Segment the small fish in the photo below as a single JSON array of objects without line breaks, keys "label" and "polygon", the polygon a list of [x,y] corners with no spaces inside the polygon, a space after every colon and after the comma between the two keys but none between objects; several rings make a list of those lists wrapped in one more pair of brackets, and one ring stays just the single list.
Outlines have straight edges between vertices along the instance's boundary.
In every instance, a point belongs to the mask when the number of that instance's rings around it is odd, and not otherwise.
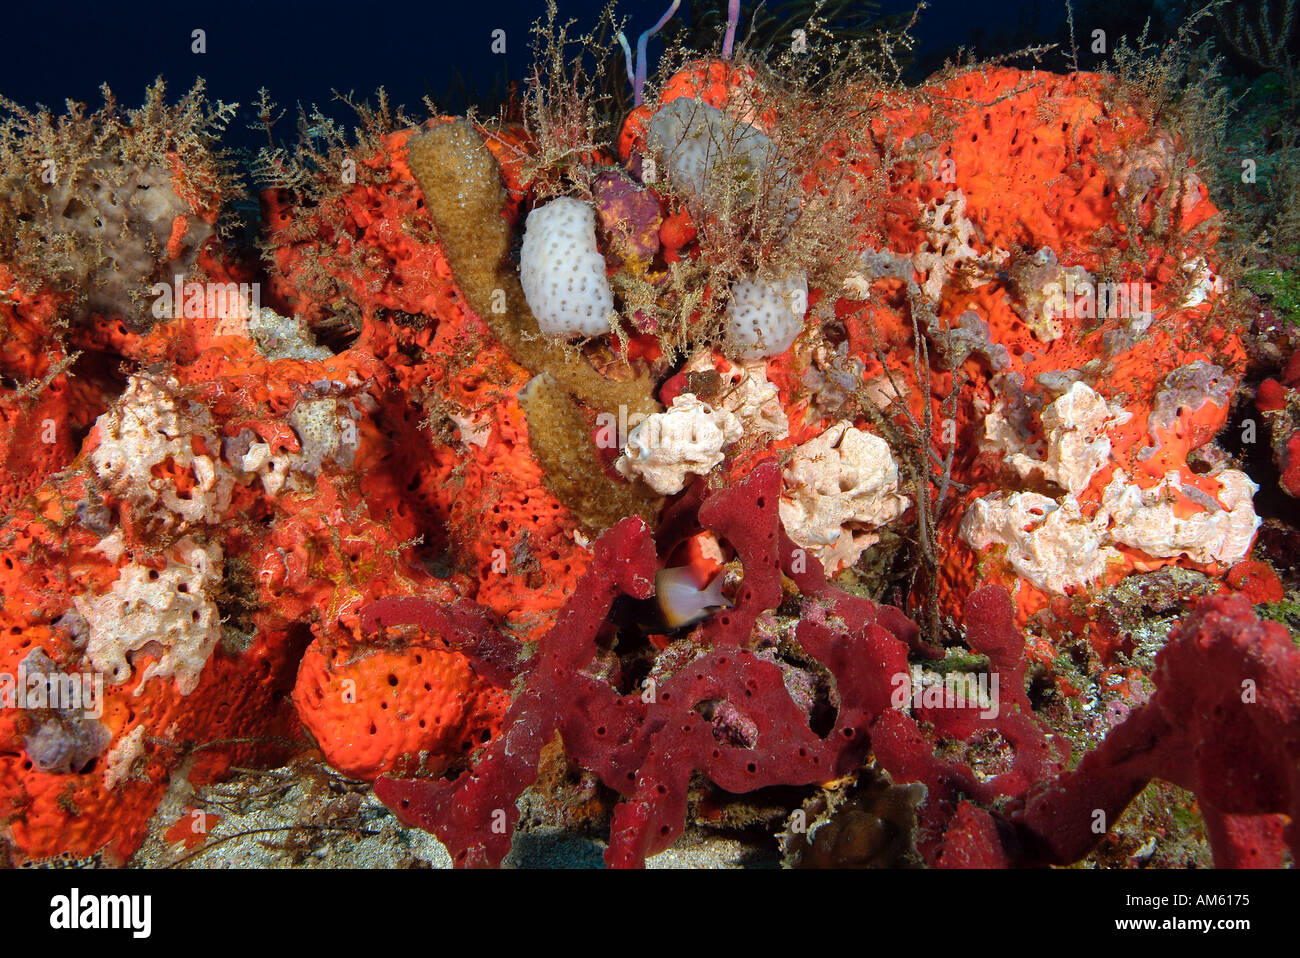
[{"label": "small fish", "polygon": [[662,569],[656,572],[656,596],[659,608],[666,624],[675,629],[694,624],[708,618],[719,610],[732,608],[733,604],[725,597],[722,590],[723,578],[721,574],[714,576],[707,587],[699,588],[697,574],[688,566]]}]

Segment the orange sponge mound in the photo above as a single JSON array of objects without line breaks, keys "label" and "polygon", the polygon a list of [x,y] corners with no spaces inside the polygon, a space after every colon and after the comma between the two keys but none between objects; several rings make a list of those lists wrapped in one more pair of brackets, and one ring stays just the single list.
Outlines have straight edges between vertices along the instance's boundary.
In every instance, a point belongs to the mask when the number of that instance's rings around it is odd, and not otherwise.
[{"label": "orange sponge mound", "polygon": [[[5,822],[16,859],[31,860],[67,853],[83,858],[102,852],[107,862],[123,863],[136,851],[171,777],[183,772],[194,786],[225,776],[231,764],[252,764],[282,760],[297,724],[282,695],[292,662],[286,645],[260,637],[248,651],[232,655],[218,648],[205,669],[202,684],[191,696],[180,695],[171,681],[140,681],[150,656],[142,658],[128,684],[104,687],[101,720],[112,736],[110,749],[79,772],[68,774],[38,769],[22,743],[42,713],[7,708],[0,724],[0,820]],[[68,669],[72,654],[59,637],[37,625],[0,653],[0,673],[19,674],[19,661],[37,646],[53,653],[61,669]]]},{"label": "orange sponge mound", "polygon": [[436,775],[495,735],[509,703],[509,692],[483,684],[460,653],[413,645],[400,649],[382,648],[360,653],[340,648],[330,657],[314,642],[302,659],[293,695],[300,717],[333,767],[355,777],[371,780],[383,773]]}]

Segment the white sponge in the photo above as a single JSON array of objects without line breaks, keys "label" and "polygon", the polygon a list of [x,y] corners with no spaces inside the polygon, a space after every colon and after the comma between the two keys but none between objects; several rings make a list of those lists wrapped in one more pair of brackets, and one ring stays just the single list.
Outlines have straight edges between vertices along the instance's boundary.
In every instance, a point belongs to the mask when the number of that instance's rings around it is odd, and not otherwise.
[{"label": "white sponge", "polygon": [[723,448],[743,437],[744,429],[737,417],[727,409],[712,407],[691,393],[682,393],[674,398],[672,406],[664,412],[651,415],[632,429],[622,455],[615,463],[616,470],[629,479],[640,477],[659,495],[674,495],[685,487],[688,475],[706,475],[723,460]]},{"label": "white sponge", "polygon": [[737,188],[740,205],[745,207],[756,200],[758,183],[765,177],[783,177],[784,169],[778,160],[775,144],[765,133],[709,104],[681,97],[658,110],[650,121],[649,146],[663,155],[671,180],[693,197],[699,198],[709,192]]},{"label": "white sponge", "polygon": [[596,336],[609,332],[608,316],[614,310],[612,293],[605,271],[606,263],[597,246],[595,231],[595,214],[591,207],[573,198],[560,197],[534,209],[527,218],[520,259],[521,281],[526,299],[544,335],[564,338]]},{"label": "white sponge", "polygon": [[912,501],[900,492],[900,473],[887,443],[879,437],[854,427],[849,420],[840,420],[820,436],[796,447],[783,473],[783,491],[779,506],[780,519],[794,543],[816,555],[826,572],[833,574],[856,563],[863,552],[880,539],[874,530],[905,513]]},{"label": "white sponge", "polygon": [[734,284],[726,311],[729,329],[729,356],[740,359],[755,359],[776,356],[789,348],[802,329],[807,306],[808,292],[806,277],[802,274],[769,283],[753,277]]},{"label": "white sponge", "polygon": [[221,614],[211,595],[223,578],[223,554],[216,543],[204,546],[187,536],[173,546],[162,570],[135,564],[126,565],[108,591],[101,595],[91,593],[74,598],[74,607],[90,626],[86,655],[92,667],[106,675],[105,684],[125,684],[135,667],[131,654],[158,647],[158,657],[147,666],[134,694],[140,695],[150,677],[172,678],[180,695],[188,695],[198,687],[201,673],[222,635]]}]

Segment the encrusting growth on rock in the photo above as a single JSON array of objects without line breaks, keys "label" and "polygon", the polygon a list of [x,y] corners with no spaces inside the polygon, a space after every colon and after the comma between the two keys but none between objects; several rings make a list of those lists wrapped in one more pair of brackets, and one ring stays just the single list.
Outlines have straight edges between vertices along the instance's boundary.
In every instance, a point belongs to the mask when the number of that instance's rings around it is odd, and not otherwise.
[{"label": "encrusting growth on rock", "polygon": [[[282,827],[285,855],[328,860],[321,832],[428,848],[436,835],[459,867],[520,860],[519,834],[551,827],[604,842],[607,865],[638,868],[690,831],[723,833],[788,865],[998,867],[1119,863],[1281,865],[1296,854],[1299,649],[1279,622],[1296,623],[1297,530],[1274,500],[1300,487],[1300,360],[1235,279],[1234,201],[1186,110],[1207,100],[1203,79],[1174,97],[1175,52],[1116,50],[1111,74],[963,62],[914,84],[902,77],[910,33],[837,30],[820,2],[790,42],[735,42],[739,4],[729,4],[722,50],[693,49],[669,29],[659,71],[648,71],[645,42],[673,20],[676,2],[632,51],[611,11],[574,52],[549,2],[530,84],[496,116],[409,118],[380,92],[350,132],[315,107],[301,112],[295,148],[270,131],[279,117],[265,90],[254,105],[269,138],[252,167],[260,205],[259,250],[222,228],[242,199],[219,134],[232,108],[151,88],[141,111],[27,111],[0,100],[0,858],[199,866],[261,841],[248,834],[194,835],[185,819],[210,800],[226,829],[257,829],[244,794],[331,796]],[[631,108],[593,83],[618,63],[626,49]],[[103,688],[95,709],[62,696],[85,679]]]}]

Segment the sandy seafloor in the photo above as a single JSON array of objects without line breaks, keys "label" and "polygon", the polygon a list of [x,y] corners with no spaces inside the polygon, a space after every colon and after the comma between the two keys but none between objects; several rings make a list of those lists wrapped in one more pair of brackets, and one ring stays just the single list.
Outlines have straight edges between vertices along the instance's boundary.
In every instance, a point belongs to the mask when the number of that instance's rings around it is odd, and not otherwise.
[{"label": "sandy seafloor", "polygon": [[[452,868],[449,851],[431,834],[402,826],[364,783],[334,778],[329,788],[338,790],[334,797],[321,799],[320,779],[286,767],[265,772],[248,772],[206,790],[200,803],[188,785],[172,788],[154,818],[148,839],[129,864],[136,867],[261,868]],[[691,826],[672,848],[647,859],[647,868],[779,868],[776,849]],[[604,842],[563,828],[544,826],[517,832],[505,867],[538,868],[603,868]],[[205,809],[204,833],[186,842],[175,837],[193,828],[195,806]]]}]

